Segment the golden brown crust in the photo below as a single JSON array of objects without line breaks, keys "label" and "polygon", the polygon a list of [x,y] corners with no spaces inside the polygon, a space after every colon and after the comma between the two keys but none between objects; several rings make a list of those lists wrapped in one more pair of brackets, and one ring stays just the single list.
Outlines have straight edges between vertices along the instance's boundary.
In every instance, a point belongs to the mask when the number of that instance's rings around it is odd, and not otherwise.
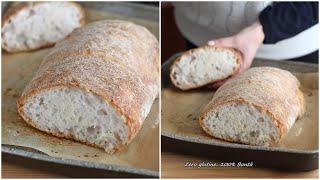
[{"label": "golden brown crust", "polygon": [[[236,49],[232,48],[223,48],[206,45],[204,46],[203,46],[189,50],[185,52],[175,59],[171,66],[170,67],[170,78],[172,83],[177,87],[182,90],[189,90],[207,86],[211,84],[228,78],[238,72],[241,62],[241,54]],[[184,56],[189,56],[193,54],[194,52],[199,50],[200,49],[212,49],[216,50],[217,49],[221,49],[225,51],[231,51],[237,57],[236,62],[237,60],[237,66],[234,70],[233,68],[233,72],[229,74],[226,74],[225,77],[212,81],[200,86],[190,86],[186,87],[184,86],[180,86],[173,76],[173,69],[181,60]]]},{"label": "golden brown crust", "polygon": [[[46,3],[48,2],[15,2],[17,3],[12,3],[8,9],[7,9],[2,18],[2,23],[1,28],[3,28],[5,24],[9,23],[10,18],[16,15],[22,10],[31,6],[34,6],[38,4]],[[3,48],[5,47],[2,47],[6,52],[11,53],[24,52],[28,52],[44,48],[46,48],[54,46],[57,43],[48,43],[35,48],[31,48],[23,50],[16,49],[12,49],[8,50]],[[72,2],[66,2],[73,5],[78,8],[82,17],[81,18],[79,22],[81,27],[82,26],[85,24],[85,11],[83,7],[78,3]]]},{"label": "golden brown crust", "polygon": [[[90,92],[104,99],[108,103],[113,106],[119,116],[124,116],[129,130],[129,136],[126,142],[115,147],[115,151],[121,149],[134,138],[141,127],[146,115],[142,113],[146,107],[151,107],[153,101],[156,97],[158,92],[158,79],[159,75],[158,68],[158,43],[155,37],[148,31],[142,27],[124,21],[106,20],[92,23],[82,28],[76,30],[65,39],[57,44],[51,52],[45,57],[40,66],[38,71],[32,80],[25,89],[18,102],[18,111],[25,121],[30,124],[31,120],[23,113],[23,107],[27,99],[41,92],[60,87],[71,87],[79,89],[86,92]],[[121,59],[122,55],[123,49],[127,49],[127,42],[132,41],[128,54],[127,59]],[[139,42],[133,37],[138,35]],[[113,46],[115,41],[117,41],[117,46]],[[49,133],[53,132],[41,129]],[[139,38],[141,35],[145,39]]]},{"label": "golden brown crust", "polygon": [[[287,133],[293,124],[290,125],[289,118],[295,118],[301,117],[304,112],[304,100],[303,93],[299,90],[300,83],[290,72],[276,68],[268,67],[255,67],[257,68],[252,68],[226,83],[218,89],[213,98],[205,108],[199,118],[199,122],[204,131],[213,136],[213,134],[204,124],[204,118],[211,112],[218,107],[233,103],[240,104],[246,104],[253,105],[262,112],[267,113],[279,131],[280,139]],[[272,144],[276,144],[278,142],[272,142]]]}]

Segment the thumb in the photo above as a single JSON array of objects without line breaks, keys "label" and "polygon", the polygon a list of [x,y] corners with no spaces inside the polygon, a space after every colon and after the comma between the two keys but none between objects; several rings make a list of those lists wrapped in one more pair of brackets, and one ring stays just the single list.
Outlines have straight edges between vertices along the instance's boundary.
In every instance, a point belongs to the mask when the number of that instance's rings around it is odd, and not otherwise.
[{"label": "thumb", "polygon": [[240,66],[239,73],[241,73],[248,69],[248,67],[249,69],[251,65],[253,60],[254,56],[248,54],[244,54],[242,58],[241,64]]},{"label": "thumb", "polygon": [[236,45],[235,42],[234,38],[231,36],[232,37],[221,38],[213,40],[208,41],[208,45],[212,46],[221,47],[228,47],[235,48]]}]

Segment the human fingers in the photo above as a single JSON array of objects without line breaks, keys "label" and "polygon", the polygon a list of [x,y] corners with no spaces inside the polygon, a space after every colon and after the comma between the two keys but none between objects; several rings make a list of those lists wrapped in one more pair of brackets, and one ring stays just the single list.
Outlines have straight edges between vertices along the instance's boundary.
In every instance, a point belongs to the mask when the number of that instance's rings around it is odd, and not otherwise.
[{"label": "human fingers", "polygon": [[228,47],[235,48],[237,46],[235,40],[234,41],[234,36],[229,36],[231,37],[227,37],[213,40],[208,41],[208,43],[207,44],[211,46],[222,47]]}]

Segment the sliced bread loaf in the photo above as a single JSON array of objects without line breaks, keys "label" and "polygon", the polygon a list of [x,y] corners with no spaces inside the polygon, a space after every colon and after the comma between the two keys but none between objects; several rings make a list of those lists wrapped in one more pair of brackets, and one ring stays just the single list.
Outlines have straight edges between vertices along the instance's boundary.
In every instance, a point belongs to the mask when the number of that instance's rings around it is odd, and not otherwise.
[{"label": "sliced bread loaf", "polygon": [[94,146],[99,147],[110,153],[120,150],[130,143],[139,131],[152,106],[154,100],[158,94],[159,70],[159,56],[158,41],[146,28],[126,21],[109,20],[91,23],[74,31],[65,39],[57,44],[44,59],[34,77],[25,89],[17,104],[18,112],[27,123],[40,130],[57,136],[73,139]]},{"label": "sliced bread loaf", "polygon": [[299,117],[304,113],[304,99],[303,94],[299,89],[300,82],[290,72],[276,68],[270,67],[256,67],[250,69],[227,82],[218,89],[213,98],[204,110],[199,119],[201,127],[211,136],[228,141],[254,145],[271,146],[277,143],[281,138],[285,136],[296,120]]},{"label": "sliced bread loaf", "polygon": [[171,67],[170,74],[170,78],[174,85],[182,90],[187,90],[204,86],[227,78],[237,72],[240,66],[240,62],[241,56],[239,52],[231,48],[224,48],[208,46],[204,46],[202,47],[190,50],[184,53],[179,57],[175,60]]},{"label": "sliced bread loaf", "polygon": [[84,24],[84,10],[79,4],[71,2],[20,2],[12,4],[4,15],[2,23],[2,48],[8,52],[16,52],[33,50],[53,45],[58,41],[62,39],[74,30]]}]

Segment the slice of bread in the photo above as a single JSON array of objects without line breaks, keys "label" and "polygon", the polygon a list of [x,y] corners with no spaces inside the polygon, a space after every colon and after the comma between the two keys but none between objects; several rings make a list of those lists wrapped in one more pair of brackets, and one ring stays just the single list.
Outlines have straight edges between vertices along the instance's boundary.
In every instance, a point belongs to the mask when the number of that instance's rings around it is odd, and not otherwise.
[{"label": "slice of bread", "polygon": [[182,90],[187,90],[204,86],[227,78],[236,73],[240,67],[241,54],[234,49],[230,48],[222,48],[210,46],[205,46],[190,50],[184,53],[179,57],[175,60],[171,67],[170,74],[171,81],[174,85]]},{"label": "slice of bread", "polygon": [[304,112],[305,104],[303,94],[299,89],[300,83],[290,72],[276,68],[270,67],[256,67],[250,69],[228,81],[218,89],[213,98],[204,110],[199,119],[201,127],[211,136],[228,141],[252,145],[269,146],[275,145],[280,139],[284,137],[293,125],[297,118],[301,117]]},{"label": "slice of bread", "polygon": [[83,25],[84,23],[84,10],[79,4],[71,2],[23,2],[19,3],[15,3],[11,5],[4,15],[2,23],[2,48],[8,52],[17,52],[33,50],[54,45],[57,42],[65,37],[75,29]]}]

